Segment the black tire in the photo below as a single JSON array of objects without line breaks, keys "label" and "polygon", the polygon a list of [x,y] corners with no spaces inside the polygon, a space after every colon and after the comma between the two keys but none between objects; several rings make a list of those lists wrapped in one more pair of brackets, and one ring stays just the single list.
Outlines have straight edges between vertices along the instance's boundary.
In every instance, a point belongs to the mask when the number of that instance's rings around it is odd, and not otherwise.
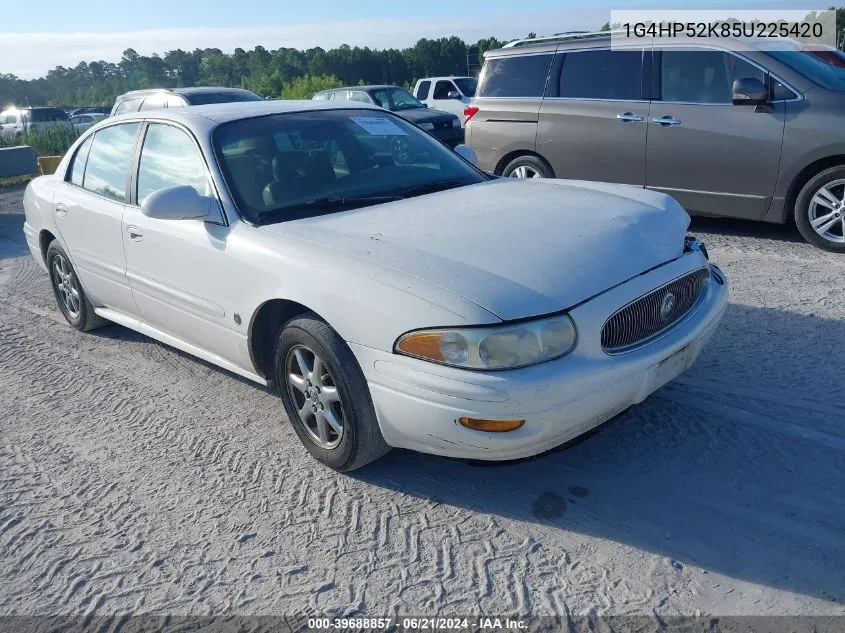
[{"label": "black tire", "polygon": [[516,174],[520,168],[524,168],[524,172],[539,174],[536,176],[530,176],[528,177],[550,178],[554,178],[555,175],[550,166],[542,159],[533,155],[524,155],[516,158],[509,162],[502,171],[503,177],[526,177],[524,176],[517,176]]},{"label": "black tire", "polygon": [[819,209],[835,214],[833,219],[840,219],[839,223],[832,226],[826,233],[841,239],[845,228],[845,206],[835,209],[830,209],[814,203],[815,212],[811,207],[814,196],[824,187],[836,183],[830,188],[835,197],[841,201],[845,193],[845,166],[837,166],[826,169],[812,178],[806,183],[797,196],[794,211],[794,218],[798,229],[805,240],[817,247],[827,251],[838,253],[845,253],[845,240],[837,242],[827,238],[816,232],[811,223],[811,211],[817,219],[820,213]]},{"label": "black tire", "polygon": [[[282,327],[277,342],[275,357],[275,379],[289,420],[303,444],[318,461],[336,470],[346,472],[357,469],[385,455],[390,449],[381,433],[365,378],[352,352],[340,336],[314,313],[306,313],[291,320]],[[319,439],[311,436],[314,429],[305,428],[310,425],[300,419],[300,404],[293,401],[299,397],[306,405],[312,401],[288,382],[288,364],[297,351],[316,353],[328,369],[329,382],[336,388],[342,415],[342,434],[333,439],[338,444],[330,448],[321,445]]]},{"label": "black tire", "polygon": [[[93,306],[86,295],[67,255],[58,242],[54,240],[48,246],[46,258],[51,281],[51,285],[60,310],[69,324],[76,329],[83,332],[87,332],[108,324],[108,321],[95,314]],[[76,294],[77,309],[73,310],[65,299],[66,294],[62,291],[61,287],[72,288]],[[63,286],[60,270],[65,270],[65,281]],[[57,265],[61,259],[61,266]]]}]

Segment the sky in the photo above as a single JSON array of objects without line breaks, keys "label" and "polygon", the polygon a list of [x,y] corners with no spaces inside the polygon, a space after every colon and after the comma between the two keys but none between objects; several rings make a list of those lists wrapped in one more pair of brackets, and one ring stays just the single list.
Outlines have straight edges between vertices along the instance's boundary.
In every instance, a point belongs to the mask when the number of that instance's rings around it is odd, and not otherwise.
[{"label": "sky", "polygon": [[596,30],[610,18],[610,9],[637,8],[708,8],[727,7],[739,9],[790,7],[795,9],[829,5],[805,0],[735,0],[727,3],[716,0],[678,0],[671,2],[632,0],[532,0],[520,3],[509,0],[477,0],[473,2],[449,0],[317,0],[291,2],[287,0],[105,0],[38,0],[34,3],[17,0],[5,6],[0,24],[0,74],[11,73],[23,78],[39,77],[58,65],[74,66],[81,61],[103,60],[117,63],[125,49],[132,48],[144,55],[180,48],[187,49],[215,47],[229,53],[238,46],[248,50],[259,44],[269,49],[288,47],[303,49],[319,46],[327,49],[343,44],[380,48],[412,46],[418,39],[456,35],[469,42],[494,35],[502,40],[523,37],[532,31],[540,34],[574,30]]}]

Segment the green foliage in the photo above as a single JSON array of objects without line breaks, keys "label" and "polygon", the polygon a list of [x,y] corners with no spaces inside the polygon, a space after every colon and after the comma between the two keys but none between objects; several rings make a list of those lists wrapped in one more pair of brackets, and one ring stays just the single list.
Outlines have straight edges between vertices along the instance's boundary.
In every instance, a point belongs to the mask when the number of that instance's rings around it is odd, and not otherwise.
[{"label": "green foliage", "polygon": [[14,137],[10,135],[0,135],[0,147],[9,147],[21,145],[26,145],[32,147],[38,156],[51,156],[64,155],[79,135],[75,130],[63,127],[55,126],[39,131],[26,132]]},{"label": "green foliage", "polygon": [[332,75],[327,76],[325,75],[315,76],[307,74],[301,77],[297,77],[285,85],[281,92],[282,99],[310,99],[316,92],[333,88],[342,87],[343,83],[336,77]]}]

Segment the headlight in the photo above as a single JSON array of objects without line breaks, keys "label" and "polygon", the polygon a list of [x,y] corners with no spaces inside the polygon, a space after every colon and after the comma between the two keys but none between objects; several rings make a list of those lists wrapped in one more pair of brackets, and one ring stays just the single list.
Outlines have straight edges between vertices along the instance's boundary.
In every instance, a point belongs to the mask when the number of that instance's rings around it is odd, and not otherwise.
[{"label": "headlight", "polygon": [[472,328],[446,328],[414,331],[401,336],[394,345],[394,352],[430,361],[468,369],[493,370],[518,368],[545,362],[565,355],[574,348],[576,340],[576,328],[568,315],[554,317],[510,325]]},{"label": "headlight", "polygon": [[423,130],[430,131],[434,130],[434,124],[430,122],[426,122],[418,124],[418,127]]}]

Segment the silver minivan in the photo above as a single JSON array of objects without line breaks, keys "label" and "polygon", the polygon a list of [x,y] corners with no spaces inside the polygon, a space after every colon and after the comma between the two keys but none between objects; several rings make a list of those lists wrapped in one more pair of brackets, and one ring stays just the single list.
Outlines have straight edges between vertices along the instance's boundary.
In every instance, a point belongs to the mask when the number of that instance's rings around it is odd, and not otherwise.
[{"label": "silver minivan", "polygon": [[698,47],[659,45],[611,49],[610,37],[585,36],[555,41],[524,40],[487,53],[475,97],[465,111],[467,144],[477,152],[479,168],[505,176],[523,178],[562,178],[625,183],[660,190],[673,196],[693,214],[724,216],[779,223],[794,220],[805,239],[826,251],[845,252],[845,67],[793,43],[768,53],[747,45],[741,50],[704,44]]}]

